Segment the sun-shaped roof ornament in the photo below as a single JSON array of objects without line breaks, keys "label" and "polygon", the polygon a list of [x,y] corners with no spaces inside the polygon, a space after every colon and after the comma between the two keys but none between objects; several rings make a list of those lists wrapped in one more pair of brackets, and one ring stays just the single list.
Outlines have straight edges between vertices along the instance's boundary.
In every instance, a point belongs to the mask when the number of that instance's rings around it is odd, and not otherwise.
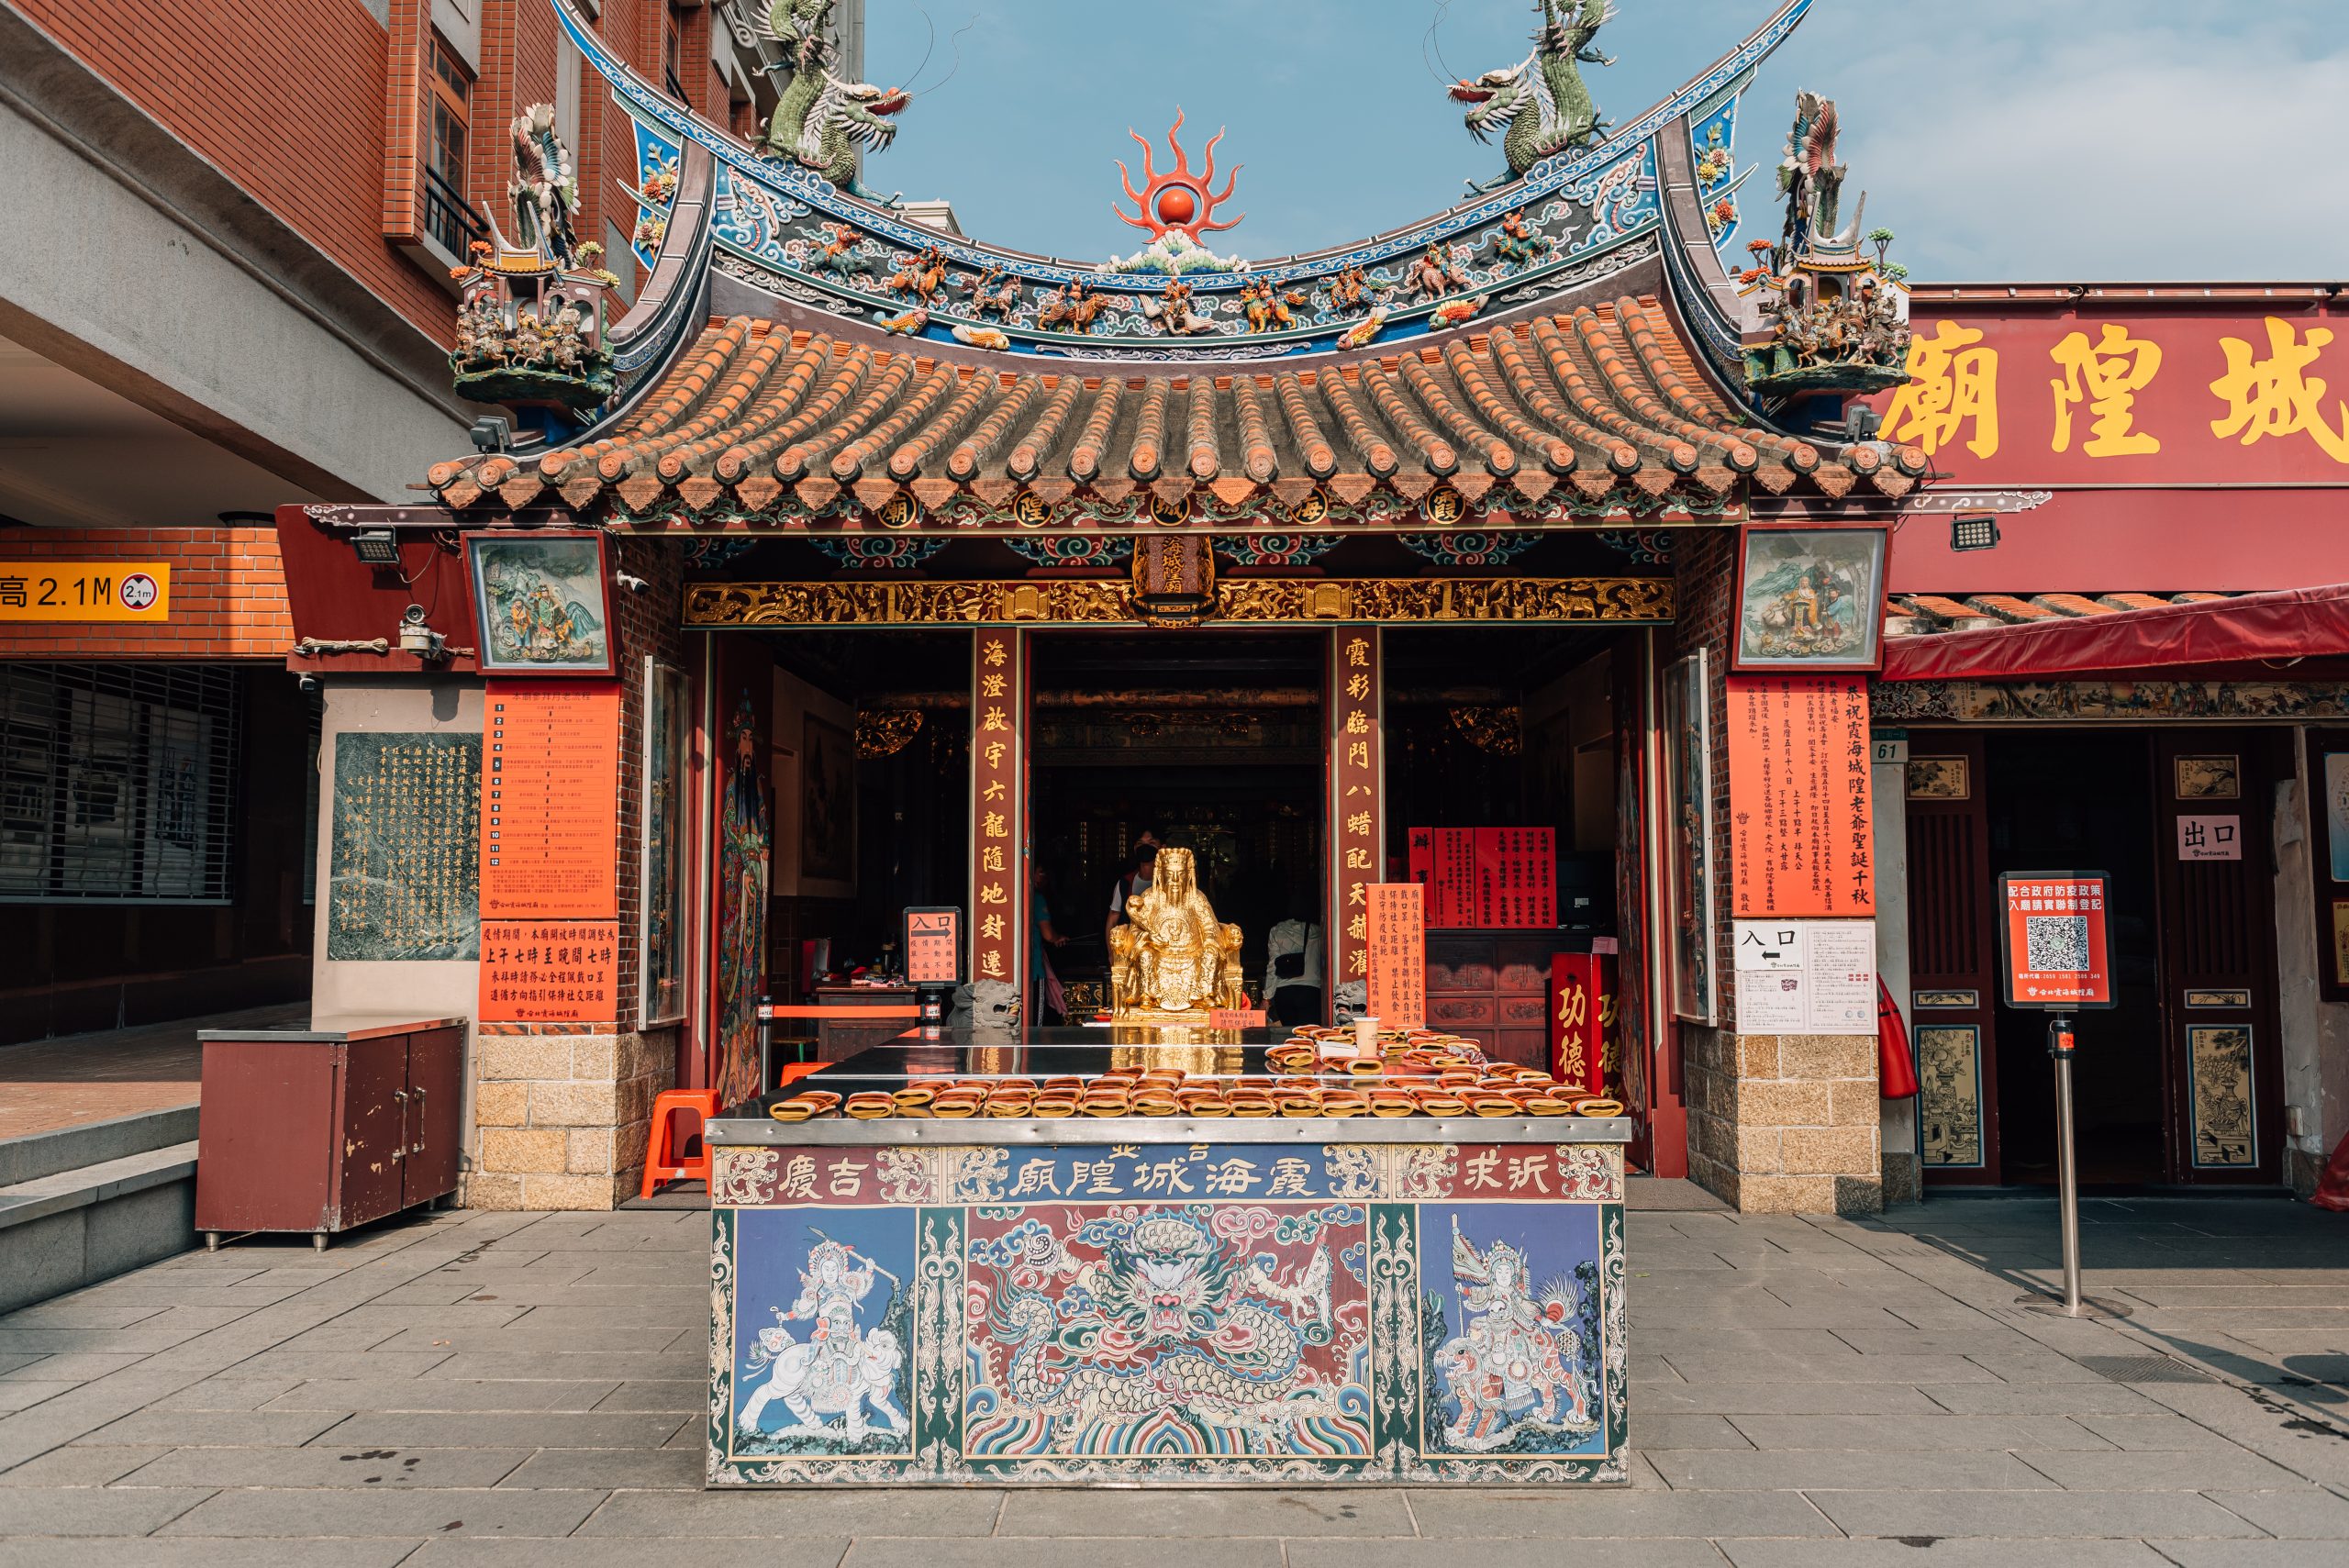
[{"label": "sun-shaped roof ornament", "polygon": [[1129,134],[1143,150],[1143,189],[1137,191],[1124,161],[1117,161],[1126,196],[1136,204],[1136,212],[1130,213],[1112,201],[1112,210],[1122,221],[1149,231],[1157,241],[1176,231],[1196,244],[1201,235],[1235,228],[1246,216],[1244,212],[1226,220],[1216,219],[1216,210],[1232,195],[1241,164],[1232,167],[1222,193],[1214,193],[1215,149],[1225,133],[1220,128],[1206,146],[1204,172],[1193,173],[1179,138],[1185,117],[1179,106],[1167,138],[1176,163],[1172,171],[1163,172],[1154,168],[1153,145],[1130,128]]}]

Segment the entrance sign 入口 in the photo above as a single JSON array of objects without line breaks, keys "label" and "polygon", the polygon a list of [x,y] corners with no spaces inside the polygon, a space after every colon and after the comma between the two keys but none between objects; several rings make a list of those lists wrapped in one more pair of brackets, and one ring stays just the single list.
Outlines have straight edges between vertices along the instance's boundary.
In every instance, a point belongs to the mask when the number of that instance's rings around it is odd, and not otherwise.
[{"label": "entrance sign \u5165\u53e3", "polygon": [[1876,1030],[1876,928],[1874,920],[1741,920],[1734,923],[1733,959],[1737,1002],[1736,1032],[1746,1035],[1776,1033],[1869,1035]]},{"label": "entrance sign \u5165\u53e3", "polygon": [[2007,1006],[2059,1013],[2116,1006],[2107,945],[2108,878],[2099,872],[2010,873],[1998,878],[2002,972]]},{"label": "entrance sign \u5165\u53e3", "polygon": [[962,981],[962,910],[954,906],[907,907],[904,912],[905,972],[907,983],[915,986],[952,987]]}]

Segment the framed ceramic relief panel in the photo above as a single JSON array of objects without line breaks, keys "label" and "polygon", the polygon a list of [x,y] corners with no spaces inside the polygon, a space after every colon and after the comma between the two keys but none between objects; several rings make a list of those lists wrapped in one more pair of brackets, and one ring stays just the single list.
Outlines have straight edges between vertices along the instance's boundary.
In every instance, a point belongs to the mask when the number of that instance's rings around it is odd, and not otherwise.
[{"label": "framed ceramic relief panel", "polygon": [[643,955],[640,1029],[680,1020],[686,1012],[686,840],[685,781],[691,721],[691,683],[684,672],[649,658],[645,662],[645,721],[643,751],[640,950]]},{"label": "framed ceramic relief panel", "polygon": [[1748,528],[1742,530],[1731,668],[1738,671],[1872,671],[1881,667],[1882,595],[1889,531],[1881,528]]},{"label": "framed ceramic relief panel", "polygon": [[1666,840],[1670,858],[1672,940],[1672,1005],[1675,1018],[1710,1026],[1717,1019],[1717,986],[1713,968],[1713,885],[1709,711],[1707,654],[1701,650],[1665,670],[1662,700],[1664,769],[1669,796]]},{"label": "framed ceramic relief panel", "polygon": [[465,537],[477,621],[479,666],[484,674],[610,676],[617,671],[609,618],[605,538],[599,532],[469,532]]}]

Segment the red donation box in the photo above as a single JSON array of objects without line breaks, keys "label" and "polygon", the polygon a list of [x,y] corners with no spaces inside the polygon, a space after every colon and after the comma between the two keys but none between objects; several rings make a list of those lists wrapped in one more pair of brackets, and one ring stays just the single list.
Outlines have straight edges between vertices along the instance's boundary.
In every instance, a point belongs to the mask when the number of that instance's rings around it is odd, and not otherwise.
[{"label": "red donation box", "polygon": [[2059,1013],[2116,1006],[2109,959],[2107,914],[2109,880],[2101,872],[2012,873],[1998,877],[2002,965],[2006,1005]]}]

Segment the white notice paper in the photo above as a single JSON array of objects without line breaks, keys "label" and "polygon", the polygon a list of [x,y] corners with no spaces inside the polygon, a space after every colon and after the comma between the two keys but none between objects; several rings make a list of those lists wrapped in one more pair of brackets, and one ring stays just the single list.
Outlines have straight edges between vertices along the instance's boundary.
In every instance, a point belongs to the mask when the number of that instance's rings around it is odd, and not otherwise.
[{"label": "white notice paper", "polygon": [[1869,1036],[1878,1032],[1875,921],[1868,919],[1813,922],[1809,934],[1809,1033]]},{"label": "white notice paper", "polygon": [[1875,921],[1761,919],[1734,922],[1737,1031],[1741,1034],[1789,1033],[1872,1035],[1877,1031]]},{"label": "white notice paper", "polygon": [[1737,1030],[1741,1034],[1807,1033],[1806,1018],[1805,977],[1799,972],[1752,970],[1736,971]]}]

